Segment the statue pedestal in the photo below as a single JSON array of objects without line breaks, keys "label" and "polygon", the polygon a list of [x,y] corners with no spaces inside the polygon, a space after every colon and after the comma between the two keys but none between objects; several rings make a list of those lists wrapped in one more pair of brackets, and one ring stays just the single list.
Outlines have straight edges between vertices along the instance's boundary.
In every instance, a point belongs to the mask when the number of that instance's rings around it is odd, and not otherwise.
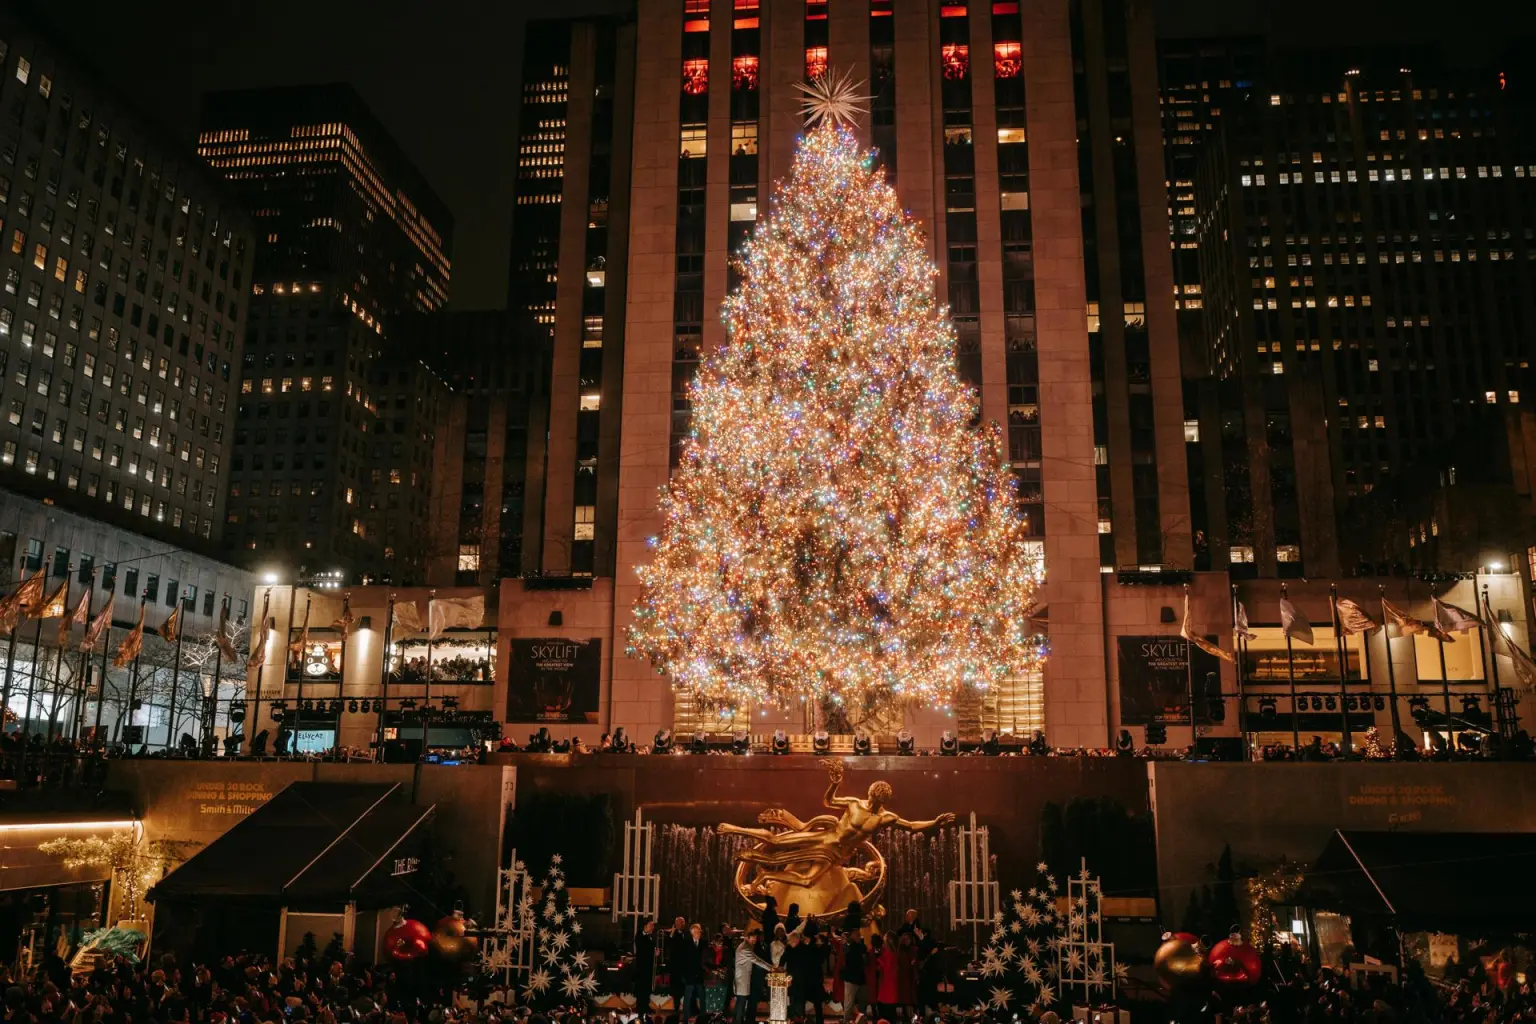
[{"label": "statue pedestal", "polygon": [[790,977],[785,971],[769,972],[767,979],[769,994],[769,1009],[768,1020],[773,1024],[783,1024],[789,1020],[789,995]]}]

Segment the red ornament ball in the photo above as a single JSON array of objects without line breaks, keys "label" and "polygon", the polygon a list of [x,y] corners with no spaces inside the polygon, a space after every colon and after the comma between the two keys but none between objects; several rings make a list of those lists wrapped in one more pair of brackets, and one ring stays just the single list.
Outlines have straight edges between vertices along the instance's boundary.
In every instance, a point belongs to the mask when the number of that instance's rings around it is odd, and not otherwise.
[{"label": "red ornament ball", "polygon": [[1226,939],[1215,944],[1206,959],[1213,981],[1224,987],[1233,988],[1255,985],[1262,979],[1262,957],[1254,946],[1240,940]]},{"label": "red ornament ball", "polygon": [[432,934],[424,923],[414,920],[405,920],[388,930],[384,938],[385,949],[392,959],[404,962],[412,961],[426,955]]}]

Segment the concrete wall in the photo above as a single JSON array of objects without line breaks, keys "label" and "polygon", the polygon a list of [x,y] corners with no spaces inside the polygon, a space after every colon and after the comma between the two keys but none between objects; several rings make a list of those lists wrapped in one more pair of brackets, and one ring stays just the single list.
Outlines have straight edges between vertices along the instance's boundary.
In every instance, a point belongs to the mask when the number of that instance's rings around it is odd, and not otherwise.
[{"label": "concrete wall", "polygon": [[1307,865],[1316,860],[1334,829],[1429,832],[1457,831],[1472,832],[1536,831],[1536,772],[1529,764],[1503,763],[1200,764],[1152,763],[1148,767],[1156,826],[1160,896],[1165,925],[1177,924],[1193,891],[1208,880],[1208,866],[1217,862],[1224,846],[1230,844],[1235,865],[1263,869],[1285,856]]}]

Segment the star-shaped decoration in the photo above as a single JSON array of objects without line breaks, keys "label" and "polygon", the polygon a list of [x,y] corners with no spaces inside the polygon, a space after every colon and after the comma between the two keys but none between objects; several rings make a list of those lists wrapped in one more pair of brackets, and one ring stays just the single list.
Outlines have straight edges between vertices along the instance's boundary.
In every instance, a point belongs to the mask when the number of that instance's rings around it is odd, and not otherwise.
[{"label": "star-shaped decoration", "polygon": [[1089,878],[1089,872],[1085,864],[1083,865],[1078,874],[1079,878],[1085,881]]},{"label": "star-shaped decoration", "polygon": [[598,986],[594,974],[585,974],[582,979],[582,989],[589,994],[595,992]]},{"label": "star-shaped decoration", "polygon": [[1020,916],[1024,924],[1032,928],[1038,926],[1042,917],[1041,913],[1035,908],[1031,906],[1026,906]]},{"label": "star-shaped decoration", "polygon": [[589,954],[584,950],[574,952],[571,958],[572,967],[579,969],[586,969],[589,964]]},{"label": "star-shaped decoration", "polygon": [[1049,870],[1049,865],[1043,861],[1039,861],[1036,866],[1036,870],[1038,874],[1047,874]]},{"label": "star-shaped decoration", "polygon": [[837,125],[854,123],[856,115],[868,112],[867,102],[870,98],[859,91],[865,83],[852,81],[851,73],[845,71],[840,75],[829,73],[820,75],[808,83],[796,83],[796,88],[804,95],[801,102],[805,125],[809,127],[819,124]]},{"label": "star-shaped decoration", "polygon": [[1077,949],[1072,949],[1067,952],[1065,960],[1065,966],[1068,971],[1075,973],[1081,970],[1083,966],[1083,959],[1081,954]]},{"label": "star-shaped decoration", "polygon": [[1020,921],[1016,920],[1010,923],[1009,928],[1010,933],[1017,935],[1022,931],[1022,925]]},{"label": "star-shaped decoration", "polygon": [[1017,903],[1023,899],[1023,893],[1018,889],[1013,889],[1010,893],[1010,898],[1013,902]]},{"label": "star-shaped decoration", "polygon": [[1091,987],[1103,987],[1107,985],[1106,976],[1104,970],[1100,967],[1093,967],[1088,971],[1086,980]]},{"label": "star-shaped decoration", "polygon": [[572,934],[580,934],[582,930],[580,922],[576,921],[572,913],[569,925]]},{"label": "star-shaped decoration", "polygon": [[994,923],[1001,924],[1004,920],[1004,914],[1000,911],[995,911],[993,917]]},{"label": "star-shaped decoration", "polygon": [[1041,944],[1036,938],[1030,938],[1026,940],[1026,947],[1030,956],[1039,956],[1041,949]]},{"label": "star-shaped decoration", "polygon": [[581,979],[574,975],[567,975],[564,979],[561,986],[563,993],[570,998],[576,998],[582,993],[582,986]]},{"label": "star-shaped decoration", "polygon": [[1044,969],[1046,975],[1050,978],[1054,978],[1058,975],[1059,971],[1058,965],[1054,962],[1048,962]]},{"label": "star-shaped decoration", "polygon": [[1023,970],[1023,975],[1024,979],[1029,985],[1038,987],[1043,984],[1044,979],[1038,967],[1033,962],[1029,962]]},{"label": "star-shaped decoration", "polygon": [[1004,973],[1005,968],[1002,962],[994,958],[990,959],[984,959],[981,969],[983,976],[990,978],[999,976]]},{"label": "star-shaped decoration", "polygon": [[550,933],[548,928],[540,926],[537,930],[537,939],[540,944],[542,944],[548,940]]},{"label": "star-shaped decoration", "polygon": [[993,986],[988,1001],[988,1007],[999,1010],[1006,1010],[1013,996],[1011,990],[1001,986]]},{"label": "star-shaped decoration", "polygon": [[553,948],[557,950],[562,951],[568,947],[570,940],[569,934],[563,930],[557,930],[551,937],[550,941]]},{"label": "star-shaped decoration", "polygon": [[1002,939],[1005,933],[1002,928],[996,928],[991,935],[991,941],[996,942]]},{"label": "star-shaped decoration", "polygon": [[528,991],[535,994],[541,994],[547,990],[551,982],[551,975],[541,968],[533,971],[530,975],[527,987]]},{"label": "star-shaped decoration", "polygon": [[542,951],[542,958],[545,964],[552,966],[557,965],[560,959],[559,951],[552,946],[547,946]]},{"label": "star-shaped decoration", "polygon": [[1117,962],[1113,965],[1113,975],[1116,980],[1120,981],[1124,981],[1128,980],[1128,970],[1125,964]]},{"label": "star-shaped decoration", "polygon": [[558,853],[551,855],[551,865],[558,865],[562,863],[562,856]]},{"label": "star-shaped decoration", "polygon": [[514,861],[513,871],[518,874],[525,872],[525,863],[521,860]]},{"label": "star-shaped decoration", "polygon": [[551,881],[552,888],[557,891],[564,888],[564,882],[560,877],[556,877]]},{"label": "star-shaped decoration", "polygon": [[1000,948],[998,952],[999,959],[1006,963],[1011,961],[1017,957],[1017,949],[1012,942],[1005,942]]}]

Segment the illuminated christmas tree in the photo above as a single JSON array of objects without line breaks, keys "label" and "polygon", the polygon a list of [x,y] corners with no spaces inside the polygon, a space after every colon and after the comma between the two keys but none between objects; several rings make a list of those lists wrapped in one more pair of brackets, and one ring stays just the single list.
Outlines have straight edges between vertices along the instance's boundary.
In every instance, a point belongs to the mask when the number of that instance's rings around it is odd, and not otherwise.
[{"label": "illuminated christmas tree", "polygon": [[799,143],[791,175],[739,257],[742,284],[723,306],[727,343],[708,358],[690,388],[691,430],[661,504],[665,524],[649,563],[637,568],[644,588],[629,635],[630,653],[645,657],[705,707],[736,709],[746,703],[786,704],[798,698],[878,704],[896,702],[947,703],[961,687],[982,688],[1029,670],[1043,653],[1029,617],[1042,568],[1030,548],[996,423],[977,426],[978,396],[956,373],[954,331],[935,295],[936,274],[921,231],[844,122],[858,108],[848,81],[810,86],[809,120],[820,122]]},{"label": "illuminated christmas tree", "polygon": [[589,954],[581,948],[580,937],[582,928],[575,909],[571,906],[561,856],[554,854],[542,890],[542,903],[528,899],[525,909],[532,912],[535,922],[535,950],[532,966],[524,988],[524,997],[529,1004],[542,1007],[556,1005],[586,1007],[597,986]]}]

